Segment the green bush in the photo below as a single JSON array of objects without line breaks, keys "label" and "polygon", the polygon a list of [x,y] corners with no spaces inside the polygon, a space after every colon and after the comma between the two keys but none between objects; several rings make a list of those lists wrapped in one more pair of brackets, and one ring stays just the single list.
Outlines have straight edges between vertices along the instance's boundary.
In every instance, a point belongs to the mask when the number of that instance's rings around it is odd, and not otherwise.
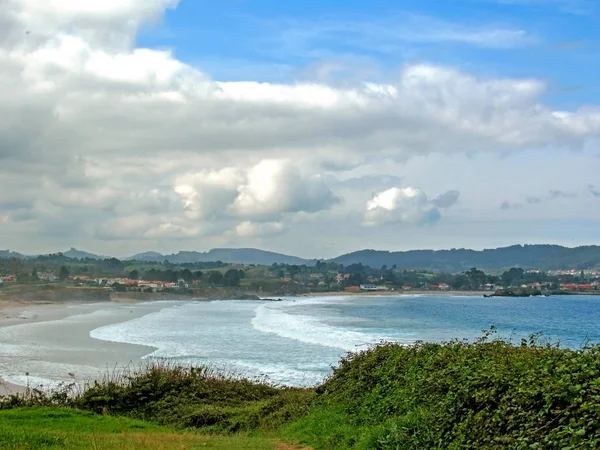
[{"label": "green bush", "polygon": [[280,388],[261,382],[219,375],[205,368],[150,366],[138,372],[116,376],[94,384],[81,392],[69,390],[70,386],[51,394],[33,391],[27,396],[13,396],[0,401],[0,408],[43,405],[73,407],[108,415],[121,415],[184,428],[198,428],[211,433],[256,432],[300,441],[317,449],[546,449],[600,448],[600,349],[595,346],[575,351],[541,343],[535,336],[517,346],[488,334],[476,342],[454,341],[440,344],[420,343],[413,345],[383,344],[366,351],[347,355],[324,383],[315,389]]},{"label": "green bush", "polygon": [[486,337],[473,344],[457,341],[441,344],[420,343],[410,346],[387,344],[344,358],[329,379],[318,390],[318,408],[341,408],[349,421],[361,435],[340,438],[326,448],[432,449],[439,448],[600,448],[600,354],[598,346],[574,351],[549,345],[537,345],[534,339],[516,346],[502,340],[490,340]]}]

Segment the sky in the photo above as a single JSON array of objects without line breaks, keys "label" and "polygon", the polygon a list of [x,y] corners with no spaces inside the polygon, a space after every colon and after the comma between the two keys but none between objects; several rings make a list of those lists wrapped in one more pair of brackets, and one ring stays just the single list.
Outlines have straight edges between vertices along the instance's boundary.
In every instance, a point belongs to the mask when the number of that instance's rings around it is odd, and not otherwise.
[{"label": "sky", "polygon": [[599,244],[600,208],[600,6],[596,0],[371,0],[288,1],[262,0],[111,0],[83,2],[72,0],[0,0],[0,248],[27,253],[49,253],[74,247],[99,254],[125,257],[144,251],[207,250],[218,247],[253,247],[313,258],[327,258],[365,248],[389,250],[496,247],[517,244],[549,243],[570,246]]}]

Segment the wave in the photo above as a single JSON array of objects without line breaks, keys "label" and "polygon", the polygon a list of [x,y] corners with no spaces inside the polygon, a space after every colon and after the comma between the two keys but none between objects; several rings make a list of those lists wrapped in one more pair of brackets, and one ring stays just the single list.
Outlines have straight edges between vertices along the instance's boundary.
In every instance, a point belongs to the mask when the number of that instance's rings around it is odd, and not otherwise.
[{"label": "wave", "polygon": [[[255,330],[265,333],[269,333],[304,343],[341,349],[347,352],[359,350],[364,347],[383,341],[395,340],[393,336],[346,329],[328,324],[316,317],[289,313],[284,310],[295,304],[286,302],[278,305],[264,304],[259,306],[256,310],[252,323]],[[329,298],[320,298],[301,302],[300,305],[315,305],[329,302]]]}]

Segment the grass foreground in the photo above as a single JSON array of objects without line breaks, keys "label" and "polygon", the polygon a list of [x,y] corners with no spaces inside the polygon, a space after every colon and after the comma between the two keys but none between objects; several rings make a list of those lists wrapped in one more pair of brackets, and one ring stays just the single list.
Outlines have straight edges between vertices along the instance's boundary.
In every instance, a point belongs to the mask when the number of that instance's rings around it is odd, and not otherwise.
[{"label": "grass foreground", "polygon": [[454,341],[441,344],[419,343],[409,346],[383,344],[362,352],[347,355],[323,384],[311,389],[283,388],[263,383],[223,376],[206,369],[156,366],[96,383],[79,392],[69,391],[70,387],[48,394],[32,390],[28,396],[11,396],[0,401],[0,448],[150,448],[170,448],[295,449],[302,445],[315,449],[546,449],[600,449],[600,348],[594,345],[576,351],[540,343],[536,337],[515,343],[495,338],[493,331],[474,342]]},{"label": "grass foreground", "polygon": [[187,449],[243,449],[270,450],[277,449],[277,445],[271,440],[265,438],[238,436],[209,436],[190,431],[184,432],[142,421],[121,417],[108,417],[89,412],[72,409],[43,407],[0,410],[0,449],[72,449],[76,450],[103,449],[109,450],[150,449],[154,450]]}]

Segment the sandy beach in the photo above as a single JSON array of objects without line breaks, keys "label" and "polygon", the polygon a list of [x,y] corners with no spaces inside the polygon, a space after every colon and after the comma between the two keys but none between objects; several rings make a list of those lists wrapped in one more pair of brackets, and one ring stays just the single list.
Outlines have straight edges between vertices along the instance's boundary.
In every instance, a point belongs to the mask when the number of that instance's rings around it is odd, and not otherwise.
[{"label": "sandy beach", "polygon": [[[84,302],[69,302],[57,303],[1,300],[0,305],[0,396],[25,391],[25,386],[51,388],[62,382],[82,384],[91,379],[98,379],[120,368],[140,365],[143,357],[152,353],[154,348],[145,346],[103,341],[90,338],[90,331],[111,324],[126,322],[184,302],[163,301],[141,302],[130,301]],[[347,296],[384,296],[422,295],[425,301],[427,297],[440,295],[481,296],[486,292],[438,291],[388,291],[359,293],[335,292],[309,294],[308,297]]]},{"label": "sandy beach", "polygon": [[81,385],[92,379],[97,379],[120,368],[140,364],[143,357],[155,351],[150,347],[102,341],[90,338],[90,331],[103,326],[128,321],[158,311],[168,306],[172,306],[174,302],[128,303],[119,302],[83,303],[72,302],[56,304],[37,304],[14,302],[3,302],[0,307],[0,396],[25,391],[25,386],[47,388],[51,388],[61,382],[75,382]]}]

